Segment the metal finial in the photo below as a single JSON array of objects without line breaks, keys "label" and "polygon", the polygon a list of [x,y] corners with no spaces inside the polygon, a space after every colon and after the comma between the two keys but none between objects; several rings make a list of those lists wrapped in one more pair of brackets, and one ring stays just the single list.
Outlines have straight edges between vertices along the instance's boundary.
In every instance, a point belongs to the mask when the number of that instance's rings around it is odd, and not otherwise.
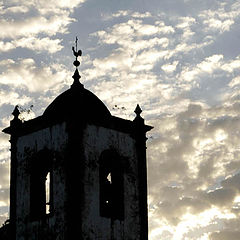
[{"label": "metal finial", "polygon": [[77,44],[78,38],[76,37],[75,43],[76,47],[76,51],[74,47],[72,47],[73,53],[76,58],[74,62],[73,63],[74,66],[77,67],[81,64],[80,63],[77,59],[79,55],[80,57],[82,55],[82,51],[81,50],[77,50]]},{"label": "metal finial", "polygon": [[77,50],[77,43],[78,39],[76,35],[75,45],[76,43],[76,52]]}]

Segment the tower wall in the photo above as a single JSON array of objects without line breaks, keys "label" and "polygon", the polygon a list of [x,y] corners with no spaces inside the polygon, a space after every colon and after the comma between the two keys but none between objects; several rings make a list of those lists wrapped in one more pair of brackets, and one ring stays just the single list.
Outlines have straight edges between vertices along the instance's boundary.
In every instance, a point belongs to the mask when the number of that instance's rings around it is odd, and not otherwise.
[{"label": "tower wall", "polygon": [[[64,159],[66,144],[68,140],[68,136],[66,130],[66,124],[59,124],[19,137],[17,141],[17,150],[16,154],[17,162],[16,191],[16,239],[20,240],[33,239],[31,240],[40,239],[64,239],[65,215],[65,203],[66,199],[65,192],[65,182]],[[52,202],[53,208],[51,213],[38,219],[31,219],[30,206],[30,181],[31,167],[35,161],[42,161],[39,166],[44,164],[45,159],[36,159],[36,154],[46,149],[53,154],[51,154],[53,163],[52,166],[52,171],[53,197]]]},{"label": "tower wall", "polygon": [[[16,207],[16,240],[23,240],[31,239],[35,240],[60,239],[64,240],[71,239],[75,236],[79,236],[79,239],[120,240],[126,239],[131,240],[147,240],[147,232],[146,177],[144,173],[146,169],[145,142],[145,132],[135,123],[114,118],[112,122],[103,125],[76,121],[69,121],[36,130],[26,129],[21,132],[12,146],[15,150],[13,156],[16,160]],[[45,175],[45,165],[51,173],[51,211],[37,217],[31,213],[37,209],[32,207],[35,200],[37,203],[40,190],[36,184],[32,188],[32,183]],[[111,171],[110,179],[106,176],[107,187],[111,188],[110,193],[105,191],[102,183],[101,172]],[[108,208],[104,197],[104,193],[112,205]],[[103,165],[104,156],[108,157]],[[43,175],[38,173],[44,171]],[[44,180],[40,180],[45,184]]]},{"label": "tower wall", "polygon": [[[82,216],[83,220],[82,231],[83,239],[113,239],[120,240],[124,239],[135,240],[140,239],[139,205],[138,180],[138,172],[136,148],[134,138],[129,134],[106,128],[92,125],[87,125],[84,131],[83,138],[85,169],[83,178],[84,194],[84,204]],[[101,154],[106,150],[112,150],[116,151],[122,161],[123,171],[123,219],[115,219],[111,217],[104,217],[100,216],[100,205],[99,162]],[[113,162],[117,159],[112,159]]]}]

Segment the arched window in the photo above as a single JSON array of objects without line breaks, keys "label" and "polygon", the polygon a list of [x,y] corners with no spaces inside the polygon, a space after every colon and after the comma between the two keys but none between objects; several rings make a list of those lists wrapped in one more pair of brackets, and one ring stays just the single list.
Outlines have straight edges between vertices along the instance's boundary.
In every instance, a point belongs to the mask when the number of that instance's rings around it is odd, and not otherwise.
[{"label": "arched window", "polygon": [[123,219],[124,215],[124,203],[123,180],[123,169],[120,156],[113,150],[106,150],[101,154],[99,163],[100,163],[99,169],[100,185],[100,216],[116,219]]},{"label": "arched window", "polygon": [[51,213],[52,209],[52,155],[49,150],[42,150],[33,156],[31,160],[30,185],[30,215],[32,220],[37,220],[45,216],[50,213]]}]

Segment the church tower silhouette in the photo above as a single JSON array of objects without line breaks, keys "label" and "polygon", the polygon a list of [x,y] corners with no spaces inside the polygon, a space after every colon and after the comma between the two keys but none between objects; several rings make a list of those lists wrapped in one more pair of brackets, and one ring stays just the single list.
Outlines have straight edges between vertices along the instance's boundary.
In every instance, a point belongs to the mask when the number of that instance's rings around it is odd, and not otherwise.
[{"label": "church tower silhouette", "polygon": [[127,120],[113,116],[101,100],[81,84],[78,69],[80,63],[77,59],[82,53],[77,47],[72,51],[76,57],[74,64],[76,68],[73,77],[74,81],[70,88],[58,96],[46,109],[42,115],[31,120],[23,122],[19,119],[19,111],[17,106],[13,112],[14,118],[3,132],[11,135],[10,208],[10,231],[12,240],[71,240],[75,239],[84,240],[148,240],[147,189],[146,150],[146,132],[153,128],[145,124],[144,120],[140,115],[142,111],[138,104],[135,110],[136,116],[133,121]]}]

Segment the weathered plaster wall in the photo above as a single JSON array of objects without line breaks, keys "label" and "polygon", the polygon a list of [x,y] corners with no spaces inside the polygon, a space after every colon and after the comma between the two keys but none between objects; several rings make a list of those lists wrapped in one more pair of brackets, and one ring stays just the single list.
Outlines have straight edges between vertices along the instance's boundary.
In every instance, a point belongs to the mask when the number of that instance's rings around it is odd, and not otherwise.
[{"label": "weathered plaster wall", "polygon": [[[128,134],[105,128],[91,125],[88,124],[84,132],[83,140],[85,163],[84,181],[85,202],[84,200],[83,224],[82,229],[83,235],[83,239],[99,239],[104,240],[109,239],[124,240],[122,239],[135,240],[139,239],[139,214],[138,191],[137,193],[138,185],[137,159],[136,155],[135,140]],[[99,158],[103,150],[114,148],[118,153],[121,156],[125,159],[124,170],[124,221],[116,220],[112,220],[109,218],[101,217],[99,209]]]},{"label": "weathered plaster wall", "polygon": [[[64,220],[65,188],[63,156],[64,150],[68,139],[66,131],[66,125],[64,124],[59,124],[52,127],[40,130],[31,134],[19,137],[17,144],[17,160],[18,164],[17,175],[17,219],[16,240],[22,240],[29,239],[33,240],[42,239],[49,239],[40,236],[46,232],[47,232],[50,239],[64,239]],[[34,161],[32,157],[34,153],[44,149],[44,147],[54,152],[53,167],[53,198],[54,214],[46,219],[46,221],[31,221],[29,216],[30,212],[30,180],[29,167],[30,161]]]},{"label": "weathered plaster wall", "polygon": [[[140,240],[139,200],[139,191],[138,166],[135,139],[129,134],[98,126],[88,124],[84,127],[83,131],[74,133],[78,136],[80,152],[74,161],[82,161],[81,166],[83,169],[79,175],[75,177],[75,181],[79,180],[79,184],[74,183],[74,186],[83,186],[83,197],[77,208],[81,207],[82,211],[80,220],[76,219],[75,225],[81,229],[82,239],[117,240]],[[17,159],[18,163],[17,176],[17,219],[16,240],[35,240],[50,239],[65,240],[66,224],[66,202],[67,198],[66,183],[66,172],[64,160],[70,160],[68,154],[65,149],[69,142],[68,134],[66,131],[66,124],[63,123],[20,137],[17,142]],[[123,184],[124,184],[124,220],[112,220],[108,218],[100,216],[99,192],[100,188],[99,179],[99,159],[102,152],[111,149],[115,149],[124,160]],[[54,210],[53,215],[46,218],[46,221],[31,221],[30,216],[30,185],[29,162],[33,160],[33,154],[46,148],[54,152],[53,167],[53,202]],[[46,232],[49,238],[43,237]],[[76,189],[76,197],[80,190]]]}]

